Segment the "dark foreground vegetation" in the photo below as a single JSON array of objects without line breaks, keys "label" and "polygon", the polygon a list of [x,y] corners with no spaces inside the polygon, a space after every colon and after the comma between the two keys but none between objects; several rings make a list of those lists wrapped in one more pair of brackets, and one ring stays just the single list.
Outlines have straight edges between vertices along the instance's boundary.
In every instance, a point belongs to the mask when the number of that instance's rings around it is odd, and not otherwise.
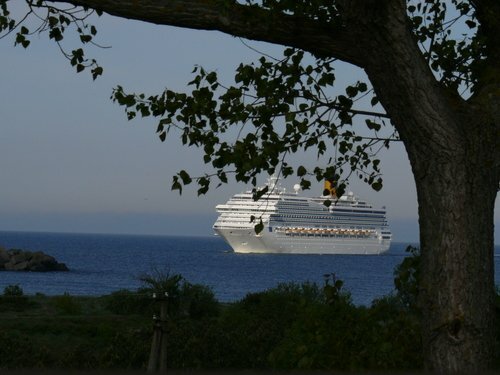
[{"label": "dark foreground vegetation", "polygon": [[218,303],[209,287],[187,283],[180,275],[156,274],[143,277],[144,287],[137,291],[120,291],[102,297],[48,296],[43,295],[25,296],[19,286],[6,287],[0,299],[0,369],[19,368],[123,369],[138,370],[146,368],[150,351],[153,331],[152,316],[158,313],[158,303],[151,297],[153,292],[168,291],[168,367],[178,369],[246,369],[287,370],[292,369],[311,370],[414,370],[422,367],[419,310],[416,302],[419,259],[415,249],[409,248],[414,254],[406,259],[395,271],[396,293],[374,301],[369,307],[355,306],[334,275],[325,275],[325,285],[310,284],[281,284],[268,291],[250,294],[238,302],[227,304]]}]

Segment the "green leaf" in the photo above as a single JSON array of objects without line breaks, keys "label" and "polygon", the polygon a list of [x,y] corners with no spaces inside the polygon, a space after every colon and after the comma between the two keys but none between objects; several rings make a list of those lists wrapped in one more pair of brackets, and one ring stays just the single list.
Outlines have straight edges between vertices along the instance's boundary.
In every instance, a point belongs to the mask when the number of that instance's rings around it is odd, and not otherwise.
[{"label": "green leaf", "polygon": [[264,228],[264,223],[263,225],[262,218],[259,223],[254,226],[255,233],[258,234],[262,232]]},{"label": "green leaf", "polygon": [[102,75],[103,71],[103,68],[99,66],[97,66],[91,70],[93,79],[95,80],[98,76]]},{"label": "green leaf", "polygon": [[61,29],[57,27],[55,27],[51,29],[49,33],[49,37],[50,39],[54,39],[57,42],[61,41],[63,39],[63,35]]},{"label": "green leaf", "polygon": [[206,193],[209,189],[210,179],[205,177],[201,177],[203,178],[199,178],[197,182],[200,187],[197,192],[198,194],[198,196]]},{"label": "green leaf", "polygon": [[366,92],[368,89],[367,84],[363,82],[359,82],[357,86],[359,91],[362,92]]},{"label": "green leaf", "polygon": [[301,166],[299,166],[297,170],[297,175],[298,177],[302,177],[302,176],[306,175],[307,171],[305,167]]},{"label": "green leaf", "polygon": [[184,185],[187,185],[191,183],[192,181],[191,177],[189,175],[185,170],[181,170],[179,173],[179,175]]},{"label": "green leaf", "polygon": [[228,181],[226,174],[227,173],[222,172],[218,174],[218,176],[221,182],[225,183],[229,182]]},{"label": "green leaf", "polygon": [[466,20],[465,22],[467,26],[471,29],[475,28],[477,26],[476,22],[475,22],[471,20]]},{"label": "green leaf", "polygon": [[379,191],[381,190],[383,186],[382,184],[382,180],[380,179],[375,182],[373,182],[371,186],[372,186],[372,187],[375,191]]},{"label": "green leaf", "polygon": [[212,84],[216,82],[217,80],[217,76],[216,72],[210,72],[205,78],[209,84]]},{"label": "green leaf", "polygon": [[59,23],[59,19],[57,17],[51,16],[48,18],[49,26],[49,27],[53,27]]},{"label": "green leaf", "polygon": [[307,190],[310,189],[311,183],[310,181],[305,179],[301,179],[300,184],[300,185],[303,190]]},{"label": "green leaf", "polygon": [[352,86],[348,86],[346,89],[346,94],[351,98],[355,97],[358,93],[358,89],[357,88]]},{"label": "green leaf", "polygon": [[174,190],[179,190],[179,194],[182,194],[182,186],[178,180],[178,177],[174,175],[171,189]]},{"label": "green leaf", "polygon": [[269,191],[269,187],[267,186],[266,186],[262,189],[258,190],[254,189],[253,194],[253,200],[256,201],[258,200]]},{"label": "green leaf", "polygon": [[80,34],[80,39],[82,43],[87,43],[91,41],[92,40],[92,36],[90,35],[86,35],[82,34],[81,36]]},{"label": "green leaf", "polygon": [[20,44],[25,40],[25,36],[20,33],[18,33],[16,34],[16,38],[15,42],[16,44]]},{"label": "green leaf", "polygon": [[365,120],[367,127],[372,130],[379,131],[381,129],[381,125],[372,121],[368,119],[366,120]]},{"label": "green leaf", "polygon": [[346,187],[345,183],[340,183],[342,184],[338,184],[336,188],[336,192],[337,198],[339,198],[344,195]]}]

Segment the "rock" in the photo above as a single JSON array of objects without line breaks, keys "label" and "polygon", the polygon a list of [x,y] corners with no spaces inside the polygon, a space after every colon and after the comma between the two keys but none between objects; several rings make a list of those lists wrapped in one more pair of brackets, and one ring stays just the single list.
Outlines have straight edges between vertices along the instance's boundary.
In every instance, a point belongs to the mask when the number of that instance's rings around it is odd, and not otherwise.
[{"label": "rock", "polygon": [[48,255],[41,252],[35,252],[32,256],[29,262],[28,267],[31,271],[41,272],[50,271],[68,271],[68,269],[64,263],[58,263],[54,257]]},{"label": "rock", "polygon": [[4,265],[5,269],[5,270],[20,271],[25,271],[29,270],[28,267],[28,261],[14,262],[10,261],[12,262],[9,262]]},{"label": "rock", "polygon": [[4,248],[0,247],[0,268],[1,270],[4,264],[9,262],[10,258],[10,257],[8,253]]},{"label": "rock", "polygon": [[0,247],[0,270],[15,271],[49,272],[50,271],[68,271],[67,267],[64,263],[60,263],[55,260],[55,258],[40,251],[35,252],[25,251],[18,249],[12,249],[7,251]]},{"label": "rock", "polygon": [[32,256],[32,253],[28,251],[24,252],[22,250],[18,249],[14,249],[7,251],[10,256],[10,262],[14,264],[22,263],[26,262],[30,260]]}]

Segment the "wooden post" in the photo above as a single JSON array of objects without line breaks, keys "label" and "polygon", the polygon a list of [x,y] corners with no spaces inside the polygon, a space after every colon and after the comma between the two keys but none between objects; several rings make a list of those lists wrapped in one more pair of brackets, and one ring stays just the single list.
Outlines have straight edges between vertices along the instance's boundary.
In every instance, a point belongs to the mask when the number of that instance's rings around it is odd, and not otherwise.
[{"label": "wooden post", "polygon": [[151,349],[147,369],[148,372],[157,372],[157,366],[158,360],[159,350],[158,350],[161,338],[161,328],[157,315],[153,315],[153,336]]},{"label": "wooden post", "polygon": [[153,297],[155,301],[160,302],[160,315],[159,319],[155,314],[153,317],[153,336],[151,349],[147,369],[148,372],[154,372],[167,373],[167,331],[168,307],[168,294],[166,291],[163,296],[158,297],[154,292]]}]

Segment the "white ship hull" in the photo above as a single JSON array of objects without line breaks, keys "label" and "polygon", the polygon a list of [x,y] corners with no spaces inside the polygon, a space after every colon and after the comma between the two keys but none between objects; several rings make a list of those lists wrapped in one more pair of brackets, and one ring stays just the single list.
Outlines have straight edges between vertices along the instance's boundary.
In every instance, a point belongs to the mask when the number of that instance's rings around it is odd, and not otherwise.
[{"label": "white ship hull", "polygon": [[[299,187],[294,187],[295,193],[289,193],[278,185],[276,178],[270,178],[267,186],[270,193],[257,201],[253,199],[253,193],[249,191],[233,196],[227,203],[218,205],[216,209],[220,214],[213,227],[214,231],[226,240],[236,253],[275,253],[298,254],[352,254],[369,255],[383,253],[389,249],[392,236],[386,220],[385,208],[378,209],[350,193],[337,199],[331,196],[324,196],[316,198],[302,197],[298,195]],[[324,203],[326,199],[336,199],[328,208]],[[257,234],[254,229],[258,223],[264,228]]]},{"label": "white ship hull", "polygon": [[288,236],[283,233],[269,232],[265,230],[257,235],[253,228],[243,229],[223,229],[219,228],[214,230],[231,246],[236,253],[266,253],[301,254],[341,254],[364,255],[375,255],[383,253],[389,249],[391,241],[387,239],[375,238],[336,238],[317,236]]}]

